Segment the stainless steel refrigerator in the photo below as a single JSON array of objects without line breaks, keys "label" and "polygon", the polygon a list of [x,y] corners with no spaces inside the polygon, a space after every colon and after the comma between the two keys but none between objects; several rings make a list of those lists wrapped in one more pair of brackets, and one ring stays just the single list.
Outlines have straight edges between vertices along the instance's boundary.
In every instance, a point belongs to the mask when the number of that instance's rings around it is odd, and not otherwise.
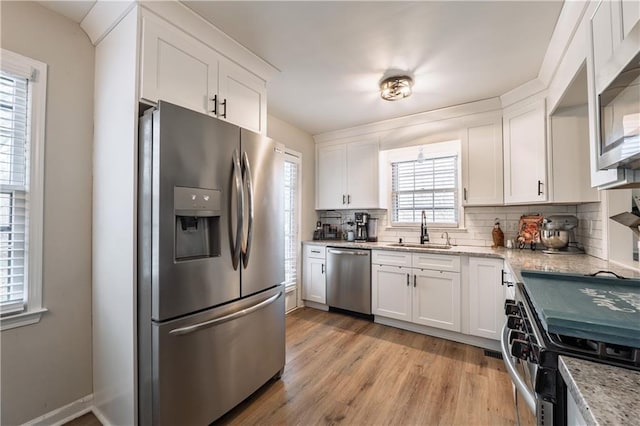
[{"label": "stainless steel refrigerator", "polygon": [[140,121],[139,158],[138,289],[138,419],[140,425],[204,425],[216,420],[272,378],[281,375],[285,363],[284,318],[284,255],[282,191],[283,155],[272,140],[220,120],[161,101],[155,109],[146,111]]}]

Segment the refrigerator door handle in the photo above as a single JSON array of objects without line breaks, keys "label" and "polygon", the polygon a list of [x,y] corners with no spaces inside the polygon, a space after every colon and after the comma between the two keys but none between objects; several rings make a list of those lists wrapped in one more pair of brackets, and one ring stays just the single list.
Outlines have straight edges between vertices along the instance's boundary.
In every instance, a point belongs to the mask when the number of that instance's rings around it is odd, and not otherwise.
[{"label": "refrigerator door handle", "polygon": [[280,297],[282,296],[283,292],[281,291],[276,294],[254,305],[236,312],[229,314],[200,323],[189,326],[178,328],[170,331],[169,335],[185,335],[210,327],[234,320],[244,316],[248,315],[273,303]]},{"label": "refrigerator door handle", "polygon": [[243,265],[246,270],[249,260],[251,249],[253,235],[254,213],[254,199],[253,182],[250,164],[247,153],[243,152],[242,158],[243,180],[247,185],[248,203],[248,227],[246,243],[243,248]]},{"label": "refrigerator door handle", "polygon": [[235,244],[233,248],[233,253],[232,262],[234,270],[238,270],[242,246],[243,221],[244,201],[244,195],[242,181],[241,166],[237,150],[234,150],[233,155],[233,166],[237,197],[236,228]]}]

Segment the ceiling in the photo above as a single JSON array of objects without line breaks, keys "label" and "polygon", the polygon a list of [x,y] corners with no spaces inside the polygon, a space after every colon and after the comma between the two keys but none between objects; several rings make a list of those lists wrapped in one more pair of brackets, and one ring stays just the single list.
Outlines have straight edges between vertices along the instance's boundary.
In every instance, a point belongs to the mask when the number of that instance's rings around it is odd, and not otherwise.
[{"label": "ceiling", "polygon": [[[343,1],[182,1],[190,8],[281,71],[268,85],[268,112],[311,134],[317,134],[373,122],[499,96],[537,77],[543,59],[562,6],[562,1],[476,1],[434,1],[414,2],[392,1],[357,2]],[[393,69],[414,77],[414,95],[396,102],[383,101],[379,95],[378,85],[383,76],[394,74]],[[56,3],[63,4],[65,9],[77,9],[76,17],[86,13],[94,1],[76,2],[40,2],[70,17]]]}]

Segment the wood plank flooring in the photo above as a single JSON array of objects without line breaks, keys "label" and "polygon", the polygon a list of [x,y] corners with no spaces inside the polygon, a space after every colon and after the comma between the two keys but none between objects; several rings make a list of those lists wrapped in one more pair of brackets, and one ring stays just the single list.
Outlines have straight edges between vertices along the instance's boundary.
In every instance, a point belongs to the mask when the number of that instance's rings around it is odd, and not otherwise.
[{"label": "wood plank flooring", "polygon": [[[485,356],[482,349],[381,325],[343,314],[323,312],[309,308],[303,308],[286,315],[287,346],[285,371],[281,379],[267,384],[249,398],[216,422],[221,425],[410,425],[514,425],[515,421],[511,382],[500,359]],[[71,426],[96,426],[94,423],[72,423]],[[522,422],[527,425],[534,420],[531,416]]]},{"label": "wood plank flooring", "polygon": [[504,368],[502,360],[485,356],[482,349],[380,325],[346,315],[304,308],[287,315],[287,350],[285,371],[281,379],[268,384],[217,422],[230,425],[265,424],[338,424],[353,425],[378,424],[403,425],[511,425],[515,423],[511,382]]}]

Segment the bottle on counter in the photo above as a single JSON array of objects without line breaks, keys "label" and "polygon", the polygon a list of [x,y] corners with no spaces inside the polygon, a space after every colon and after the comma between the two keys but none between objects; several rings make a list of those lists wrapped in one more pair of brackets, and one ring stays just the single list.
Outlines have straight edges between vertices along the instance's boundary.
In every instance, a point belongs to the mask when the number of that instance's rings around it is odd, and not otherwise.
[{"label": "bottle on counter", "polygon": [[503,247],[504,247],[504,234],[500,227],[499,219],[497,218],[496,218],[494,223],[494,227],[492,231],[492,235],[493,243],[492,248]]}]

